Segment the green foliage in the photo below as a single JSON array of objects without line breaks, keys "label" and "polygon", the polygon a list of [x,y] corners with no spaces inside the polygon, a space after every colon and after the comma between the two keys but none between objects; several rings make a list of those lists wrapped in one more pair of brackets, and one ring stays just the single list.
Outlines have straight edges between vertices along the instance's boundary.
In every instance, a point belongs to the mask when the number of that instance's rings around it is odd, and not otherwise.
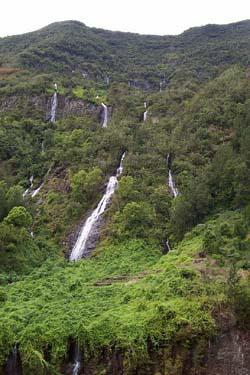
[{"label": "green foliage", "polygon": [[32,218],[31,216],[24,207],[20,206],[22,207],[13,207],[6,218],[5,217],[4,222],[8,224],[12,224],[18,227],[23,227],[27,228],[31,226],[32,222]]},{"label": "green foliage", "polygon": [[[40,359],[44,360],[43,349],[50,347],[50,365],[57,369],[66,352],[68,337],[75,337],[85,349],[86,357],[98,352],[103,347],[111,347],[116,344],[130,359],[126,366],[135,366],[138,361],[146,356],[148,340],[156,348],[159,342],[173,345],[180,340],[186,343],[200,335],[207,339],[214,331],[214,323],[210,313],[211,306],[218,297],[218,286],[214,283],[214,292],[204,284],[198,273],[193,269],[192,260],[189,254],[198,252],[201,242],[198,237],[194,240],[181,244],[177,250],[167,257],[161,257],[159,251],[140,240],[131,240],[120,244],[103,246],[94,258],[75,263],[71,263],[61,260],[46,262],[43,266],[21,281],[4,288],[8,294],[8,298],[0,309],[0,325],[4,327],[0,341],[1,353],[7,353],[5,346],[8,348],[14,340],[20,342],[20,349],[26,373],[33,368],[40,369],[42,365]],[[9,310],[13,311],[12,316],[4,313]],[[7,332],[13,330],[15,338]],[[38,356],[32,355],[36,352]]]},{"label": "green foliage", "polygon": [[23,202],[23,198],[22,194],[23,192],[21,187],[19,186],[12,186],[14,187],[10,187],[10,188],[6,194],[7,208],[9,210],[11,210],[13,207],[21,205]]},{"label": "green foliage", "polygon": [[88,173],[83,170],[80,170],[79,172],[72,176],[71,182],[72,194],[73,198],[76,202],[93,201],[94,196],[95,197],[101,182],[102,182],[101,170],[97,167],[96,167]]},{"label": "green foliage", "polygon": [[151,229],[155,222],[156,217],[155,212],[152,207],[148,203],[142,202],[131,202],[126,204],[122,211],[115,216],[114,222],[114,227],[115,235],[122,239],[128,237],[137,238],[141,238],[150,237]]},{"label": "green foliage", "polygon": [[[247,274],[249,269],[250,183],[249,72],[242,67],[248,64],[249,56],[246,41],[249,35],[249,21],[233,26],[209,26],[190,30],[177,37],[142,36],[91,29],[78,22],[57,23],[34,33],[0,40],[0,58],[2,65],[9,64],[27,68],[1,77],[0,90],[0,181],[0,362],[4,363],[15,342],[19,342],[25,374],[59,371],[60,365],[65,358],[70,340],[79,341],[87,359],[95,354],[95,359],[106,349],[113,352],[118,349],[124,355],[127,373],[146,368],[148,348],[158,352],[159,346],[169,353],[165,369],[169,372],[181,367],[185,356],[173,358],[173,352],[182,345],[185,351],[198,346],[195,360],[198,364],[214,330],[212,309],[231,307],[243,329],[249,325],[249,294]],[[119,179],[119,186],[103,219],[98,247],[91,258],[74,263],[62,259],[68,251],[80,223],[99,200],[109,177],[114,174],[124,151],[126,151],[123,174]],[[54,124],[45,122],[44,107],[53,91],[54,81],[59,85],[58,121]],[[175,200],[168,190],[168,172],[167,157],[170,153],[172,175],[180,194]],[[100,123],[100,102],[110,104],[108,129],[102,129]],[[21,195],[30,185],[30,176],[34,176],[34,189],[43,182],[43,186],[36,198]],[[71,105],[85,108],[79,117],[66,109]],[[172,249],[167,256],[160,256],[167,238]],[[143,122],[143,101],[147,101],[148,120]],[[166,80],[160,93],[159,80]],[[106,75],[110,77],[110,86],[105,84]],[[105,370],[98,363],[97,372]]]}]

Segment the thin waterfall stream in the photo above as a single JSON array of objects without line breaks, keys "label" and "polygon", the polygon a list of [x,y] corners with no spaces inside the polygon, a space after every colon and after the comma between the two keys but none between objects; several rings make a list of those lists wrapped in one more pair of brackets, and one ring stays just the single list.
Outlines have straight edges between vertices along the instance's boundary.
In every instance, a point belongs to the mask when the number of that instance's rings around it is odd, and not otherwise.
[{"label": "thin waterfall stream", "polygon": [[103,103],[101,103],[101,104],[103,108],[103,117],[102,128],[106,128],[108,123],[108,110],[107,106]]},{"label": "thin waterfall stream", "polygon": [[22,375],[22,365],[20,355],[17,344],[15,344],[13,350],[8,359],[4,370],[6,375]]},{"label": "thin waterfall stream", "polygon": [[123,161],[125,157],[125,153],[124,152],[121,158],[120,164],[116,172],[116,174],[110,177],[104,194],[98,205],[90,215],[85,222],[82,228],[75,244],[70,255],[69,259],[72,261],[78,260],[85,256],[87,256],[89,252],[89,244],[92,234],[96,232],[96,228],[103,214],[110,203],[113,195],[118,185],[118,177],[122,174],[123,170]]},{"label": "thin waterfall stream", "polygon": [[175,185],[175,182],[172,175],[171,166],[171,157],[169,153],[167,157],[168,174],[168,185],[171,193],[174,197],[175,199],[179,194],[179,192]]},{"label": "thin waterfall stream", "polygon": [[[171,160],[171,155],[172,154],[168,153],[167,158],[168,177],[168,186],[171,193],[174,198],[176,198],[179,194],[179,192],[175,185],[174,179],[173,178],[171,169],[172,165]],[[164,242],[164,252],[165,254],[171,251],[170,243],[168,238],[166,238]]]},{"label": "thin waterfall stream", "polygon": [[31,197],[33,198],[38,194],[41,189],[43,185],[43,182],[42,182],[37,189],[33,190],[31,193]]},{"label": "thin waterfall stream", "polygon": [[81,370],[81,354],[79,344],[75,344],[75,346],[74,361],[72,371],[72,375],[78,375],[79,373],[80,368]]},{"label": "thin waterfall stream", "polygon": [[56,122],[56,118],[57,102],[57,92],[55,92],[52,98],[51,112],[50,119],[51,122]]},{"label": "thin waterfall stream", "polygon": [[25,191],[23,194],[23,197],[27,196],[32,190],[33,186],[33,184],[34,176],[32,175],[29,179],[30,185]]}]

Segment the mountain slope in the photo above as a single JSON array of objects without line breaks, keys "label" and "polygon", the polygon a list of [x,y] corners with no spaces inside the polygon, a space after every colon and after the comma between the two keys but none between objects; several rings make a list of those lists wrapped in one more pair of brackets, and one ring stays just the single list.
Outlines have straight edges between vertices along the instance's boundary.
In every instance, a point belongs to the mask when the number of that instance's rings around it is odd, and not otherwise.
[{"label": "mountain slope", "polygon": [[[212,25],[191,29],[176,37],[145,36],[91,29],[76,21],[53,24],[36,32],[0,40],[2,66],[0,88],[0,375],[62,374],[87,375],[215,375],[224,375],[222,362],[232,358],[231,363],[226,367],[227,375],[245,375],[249,370],[249,326],[250,296],[249,283],[250,235],[250,111],[250,85],[248,64],[249,46],[249,21],[223,26]],[[71,263],[68,259],[79,234],[103,197],[109,182],[115,175],[124,151],[125,158],[111,199],[92,234],[88,249],[91,257]],[[107,127],[103,127],[105,115],[108,119]],[[111,76],[110,82],[105,82],[106,74]],[[159,91],[159,80],[165,80]],[[11,71],[11,65],[21,69]],[[179,193],[173,195],[173,185]]]},{"label": "mountain slope", "polygon": [[53,24],[40,30],[20,36],[7,37],[0,40],[0,60],[3,65],[11,65],[49,72],[65,72],[69,74],[73,71],[87,73],[91,77],[97,79],[104,79],[106,75],[114,76],[114,79],[130,79],[145,80],[152,84],[159,85],[159,80],[169,80],[173,74],[183,69],[189,74],[201,80],[207,79],[215,74],[220,67],[238,63],[245,65],[249,64],[250,30],[250,21],[245,21],[234,24],[221,26],[212,25],[191,29],[178,36],[156,36],[107,31],[88,27],[78,21],[67,21]]}]

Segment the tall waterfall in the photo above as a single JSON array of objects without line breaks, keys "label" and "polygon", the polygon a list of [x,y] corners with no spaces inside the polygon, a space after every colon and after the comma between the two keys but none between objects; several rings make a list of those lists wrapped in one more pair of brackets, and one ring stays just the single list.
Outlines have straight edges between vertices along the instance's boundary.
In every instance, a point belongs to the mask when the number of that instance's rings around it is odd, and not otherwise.
[{"label": "tall waterfall", "polygon": [[98,224],[99,220],[109,204],[114,193],[118,185],[118,177],[122,174],[123,170],[123,161],[125,157],[125,152],[121,159],[120,164],[116,172],[116,175],[110,177],[106,189],[105,193],[96,208],[87,219],[84,224],[79,235],[70,255],[70,259],[71,261],[79,259],[86,256],[88,243],[90,239],[92,232]]},{"label": "tall waterfall", "polygon": [[103,108],[103,119],[102,128],[106,128],[108,123],[108,110],[107,106],[103,103],[101,103],[101,104]]},{"label": "tall waterfall", "polygon": [[148,111],[146,110],[143,115],[143,121],[146,121],[147,119]]},{"label": "tall waterfall", "polygon": [[56,120],[56,116],[57,104],[57,92],[55,92],[52,98],[51,113],[50,121],[53,122],[57,121]]},{"label": "tall waterfall", "polygon": [[179,194],[178,190],[175,186],[175,183],[172,175],[171,168],[171,163],[170,154],[168,154],[167,158],[168,174],[169,174],[168,181],[168,185],[171,192],[175,199]]}]

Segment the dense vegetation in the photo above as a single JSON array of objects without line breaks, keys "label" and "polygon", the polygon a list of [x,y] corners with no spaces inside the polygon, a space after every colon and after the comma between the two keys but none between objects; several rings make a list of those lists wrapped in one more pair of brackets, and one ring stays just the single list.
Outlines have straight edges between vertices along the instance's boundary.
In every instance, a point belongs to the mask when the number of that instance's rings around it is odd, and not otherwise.
[{"label": "dense vegetation", "polygon": [[[4,364],[16,342],[22,358],[24,374],[62,373],[71,360],[70,347],[77,342],[84,354],[85,363],[94,366],[96,374],[113,373],[106,358],[115,354],[121,357],[124,374],[188,374],[191,369],[201,371],[209,340],[219,333],[221,317],[234,316],[235,324],[244,329],[249,329],[250,291],[249,287],[250,245],[250,85],[248,65],[250,23],[246,21],[235,25],[206,27],[189,30],[178,37],[142,36],[91,29],[78,22],[65,22],[51,25],[37,32],[0,39],[0,114],[0,365]],[[72,263],[67,258],[81,224],[100,199],[110,175],[114,173],[125,151],[124,170],[111,205],[105,214],[97,247],[91,258]],[[46,116],[55,81],[58,85],[59,111],[56,123],[48,122]],[[168,188],[168,154],[171,159],[171,167],[180,195],[174,199]],[[107,129],[100,126],[101,101],[108,104],[111,115]],[[29,188],[32,175],[34,187],[42,186],[37,196],[22,195]],[[82,114],[65,109],[66,103],[85,106]],[[148,107],[148,120],[143,122],[144,100]],[[170,243],[171,251],[166,255],[166,240]],[[105,82],[105,76],[111,76],[110,83]],[[158,90],[161,79],[162,91]]]}]

